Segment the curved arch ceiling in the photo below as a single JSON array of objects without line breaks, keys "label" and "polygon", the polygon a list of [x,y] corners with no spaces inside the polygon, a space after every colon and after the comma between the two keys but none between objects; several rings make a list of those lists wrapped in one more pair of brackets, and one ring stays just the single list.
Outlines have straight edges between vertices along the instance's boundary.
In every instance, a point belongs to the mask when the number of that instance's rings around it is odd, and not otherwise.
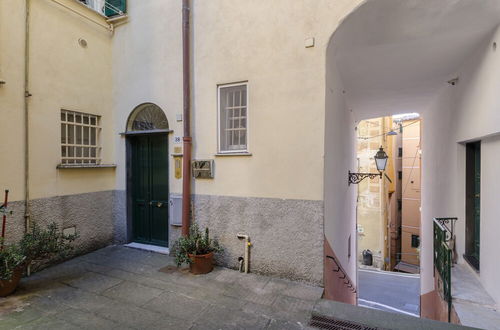
[{"label": "curved arch ceiling", "polygon": [[500,0],[369,0],[346,18],[332,38],[328,56],[336,61],[346,92],[347,103],[362,119],[389,114],[408,112],[420,112],[425,109],[439,89],[444,86],[448,80],[454,78],[462,64],[488,41],[500,21]]}]

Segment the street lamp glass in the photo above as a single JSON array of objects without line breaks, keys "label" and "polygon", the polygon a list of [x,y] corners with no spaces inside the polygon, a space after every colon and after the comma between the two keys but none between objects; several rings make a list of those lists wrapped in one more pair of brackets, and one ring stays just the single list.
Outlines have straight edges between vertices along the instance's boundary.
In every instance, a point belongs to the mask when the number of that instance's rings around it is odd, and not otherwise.
[{"label": "street lamp glass", "polygon": [[388,157],[386,153],[383,149],[383,147],[380,147],[379,151],[377,153],[374,158],[375,158],[376,165],[377,169],[379,172],[383,172],[385,169],[387,165]]}]

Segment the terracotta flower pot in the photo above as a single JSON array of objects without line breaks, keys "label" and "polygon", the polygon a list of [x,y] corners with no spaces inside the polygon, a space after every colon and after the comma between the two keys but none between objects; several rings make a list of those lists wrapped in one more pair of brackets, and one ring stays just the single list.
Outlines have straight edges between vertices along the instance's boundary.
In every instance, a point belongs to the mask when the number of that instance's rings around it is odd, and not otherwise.
[{"label": "terracotta flower pot", "polygon": [[24,267],[17,267],[13,272],[12,278],[9,280],[0,280],[0,297],[5,297],[9,295],[15,291],[19,283],[22,276],[23,268]]},{"label": "terracotta flower pot", "polygon": [[190,268],[190,272],[197,275],[200,274],[206,274],[212,271],[214,267],[213,264],[213,253],[208,253],[210,254],[200,255],[195,255],[189,254],[189,256],[192,262],[191,261]]}]

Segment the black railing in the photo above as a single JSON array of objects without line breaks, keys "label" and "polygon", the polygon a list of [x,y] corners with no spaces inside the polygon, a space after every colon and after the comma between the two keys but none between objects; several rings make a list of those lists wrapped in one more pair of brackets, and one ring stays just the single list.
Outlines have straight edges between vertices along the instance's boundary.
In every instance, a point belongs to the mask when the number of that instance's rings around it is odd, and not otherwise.
[{"label": "black railing", "polygon": [[443,299],[448,303],[448,322],[451,322],[451,309],[452,305],[451,284],[451,279],[452,257],[453,251],[449,244],[450,240],[454,240],[454,230],[456,218],[434,218],[434,266],[440,278],[438,282],[438,290],[442,295]]},{"label": "black railing", "polygon": [[333,260],[335,264],[335,268],[332,269],[332,271],[338,274],[338,278],[342,280],[344,286],[346,286],[352,293],[356,293],[356,288],[347,275],[347,274],[343,269],[337,260],[332,256],[327,255],[326,258]]}]

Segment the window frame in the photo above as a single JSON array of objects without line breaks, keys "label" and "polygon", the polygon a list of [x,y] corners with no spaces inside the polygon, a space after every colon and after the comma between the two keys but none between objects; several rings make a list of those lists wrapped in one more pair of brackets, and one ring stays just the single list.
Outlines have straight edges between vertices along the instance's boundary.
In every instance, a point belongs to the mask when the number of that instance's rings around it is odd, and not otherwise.
[{"label": "window frame", "polygon": [[[222,84],[217,84],[217,153],[222,155],[241,154],[250,154],[250,118],[249,111],[250,107],[249,100],[249,85],[248,81],[241,81],[241,82]],[[221,131],[222,127],[221,122],[222,117],[221,114],[221,90],[224,88],[236,87],[239,86],[245,86],[246,92],[246,149],[222,150],[221,138],[222,136]]]},{"label": "window frame", "polygon": [[[100,115],[65,109],[60,109],[59,116],[60,133],[59,146],[60,164],[63,166],[99,166],[102,162],[102,157],[101,134],[102,130],[101,121],[102,119]],[[69,144],[69,125],[73,125],[73,133],[74,143]],[[76,148],[88,148],[88,157],[84,156],[84,149],[81,150],[81,156],[76,156]],[[81,144],[76,143],[76,137],[77,127],[81,127]],[[84,128],[89,127],[88,134],[89,144],[84,144]],[[95,128],[95,144],[91,144],[92,138],[92,128]],[[64,143],[62,133],[63,125],[65,125],[65,138]],[[69,157],[69,148],[74,148],[73,152],[73,156]],[[73,115],[74,119],[72,122],[68,121],[68,115]],[[79,124],[76,120],[76,116],[81,116],[81,121]],[[84,123],[84,116],[88,117],[88,124]],[[95,157],[91,157],[93,148],[95,148]],[[63,147],[66,151],[66,156],[63,156]],[[95,124],[92,124],[92,119],[95,118]],[[63,113],[65,120],[62,119]],[[77,162],[79,160],[82,162]]]}]

